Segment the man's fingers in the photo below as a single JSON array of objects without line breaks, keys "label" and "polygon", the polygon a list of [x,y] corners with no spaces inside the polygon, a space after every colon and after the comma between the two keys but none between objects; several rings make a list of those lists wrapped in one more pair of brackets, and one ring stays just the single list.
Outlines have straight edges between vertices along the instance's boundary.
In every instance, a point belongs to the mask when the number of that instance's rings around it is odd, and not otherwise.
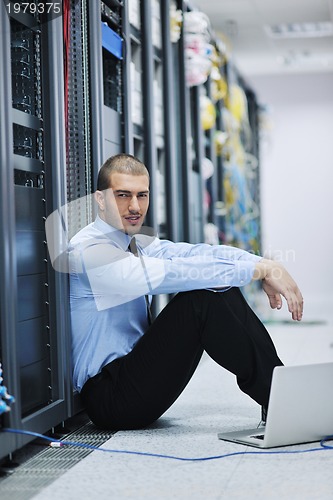
[{"label": "man's fingers", "polygon": [[[270,306],[274,309],[281,309],[282,305],[282,295],[287,302],[288,309],[292,316],[292,319],[300,321],[302,319],[303,311],[303,297],[296,283],[282,265],[274,262],[264,261],[260,268],[261,260],[258,265],[258,272],[259,278],[257,279],[263,279],[263,288],[269,298]],[[263,278],[261,274],[265,272],[266,273]]]},{"label": "man's fingers", "polygon": [[299,293],[293,293],[295,292],[291,293],[285,294],[285,298],[287,302],[289,311],[292,315],[292,319],[300,321],[302,319],[303,311],[303,298],[299,291]]},{"label": "man's fingers", "polygon": [[271,308],[274,309],[280,309],[282,306],[282,299],[280,294],[272,294],[268,295]]}]

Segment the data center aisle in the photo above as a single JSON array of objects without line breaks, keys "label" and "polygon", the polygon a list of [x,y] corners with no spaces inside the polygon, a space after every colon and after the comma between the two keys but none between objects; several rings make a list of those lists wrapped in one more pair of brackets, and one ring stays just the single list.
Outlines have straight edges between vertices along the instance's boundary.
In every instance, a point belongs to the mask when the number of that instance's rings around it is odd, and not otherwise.
[{"label": "data center aisle", "polygon": [[[94,452],[33,498],[36,500],[55,499],[69,500],[98,498],[131,499],[248,499],[319,499],[324,500],[333,498],[333,451],[327,450],[295,455],[290,454],[266,455],[239,455],[213,460],[194,462],[125,454]],[[256,425],[259,420],[259,407],[238,390],[233,376],[221,369],[206,356],[194,377],[183,394],[171,409],[153,426],[144,430],[118,433],[102,446],[106,449],[129,450],[186,457],[207,457],[243,451],[254,451],[239,445],[217,440],[217,432]],[[333,318],[321,319],[318,323],[304,320],[304,324],[274,323],[268,326],[280,355],[286,364],[300,364],[333,361]],[[283,450],[305,450],[318,445],[307,444],[278,449]]]}]

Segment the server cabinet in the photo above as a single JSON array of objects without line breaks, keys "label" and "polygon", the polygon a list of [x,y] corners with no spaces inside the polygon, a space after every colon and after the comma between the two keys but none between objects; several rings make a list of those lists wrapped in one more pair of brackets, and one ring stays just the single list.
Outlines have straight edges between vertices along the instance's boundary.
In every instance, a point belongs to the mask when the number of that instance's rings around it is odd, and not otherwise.
[{"label": "server cabinet", "polygon": [[[214,59],[219,52],[223,57],[223,44],[216,39],[210,28],[209,20],[187,2],[178,0],[175,5],[183,12],[184,20],[179,44],[175,53],[175,59],[178,63],[175,73],[176,83],[176,101],[180,112],[178,134],[178,145],[182,176],[183,233],[186,240],[194,243],[205,240],[209,243],[230,243],[256,252],[260,246],[260,226],[257,107],[255,95],[240,76],[234,66],[221,57],[220,67],[214,68],[224,80],[225,96],[212,97],[212,84]],[[247,118],[242,121],[236,132],[232,123],[233,116],[226,125],[223,117],[225,111],[232,115],[237,107],[242,107]],[[210,100],[211,106],[215,108],[214,122],[206,127],[203,122],[203,98]],[[247,213],[242,212],[237,218],[233,217],[234,211],[229,201],[244,194]],[[236,177],[230,176],[230,157],[238,169],[238,183]],[[195,56],[199,53],[201,57],[202,69],[195,68]],[[232,89],[236,82],[238,103],[233,103]],[[204,168],[209,162],[213,171],[207,179]],[[245,243],[231,237],[238,233],[246,239]],[[212,66],[202,64],[206,52],[206,60],[210,59]],[[226,143],[217,145],[223,135]],[[242,93],[248,97],[239,103]],[[248,160],[252,160],[256,167],[247,164]],[[238,155],[241,149],[242,158]]]},{"label": "server cabinet", "polygon": [[[66,321],[66,311],[60,310],[61,299],[66,293],[63,277],[55,275],[48,257],[44,223],[52,208],[64,200],[64,190],[60,179],[64,169],[63,129],[62,45],[62,25],[60,16],[45,24],[37,12],[8,12],[1,3],[1,44],[4,65],[2,99],[6,103],[1,110],[2,175],[1,198],[7,201],[7,206],[3,213],[8,213],[7,222],[3,219],[1,230],[6,251],[2,265],[7,262],[2,274],[1,317],[1,356],[5,374],[8,378],[5,382],[16,400],[11,412],[3,419],[5,424],[16,428],[42,432],[50,428],[66,418],[65,385],[69,377],[67,358],[68,345],[62,334]],[[28,438],[20,436],[16,438],[16,446],[22,445]],[[12,305],[8,309],[8,300]],[[6,439],[2,433],[0,439]]]},{"label": "server cabinet", "polygon": [[102,77],[103,91],[99,94],[103,96],[102,110],[103,122],[103,160],[115,154],[123,151],[124,145],[124,138],[123,123],[124,119],[123,104],[123,57],[124,59],[122,31],[123,23],[123,7],[122,3],[116,0],[104,0],[101,4],[99,16],[99,23],[101,27],[102,59]]},{"label": "server cabinet", "polygon": [[147,223],[157,231],[161,237],[179,239],[179,213],[181,213],[181,203],[176,195],[177,187],[176,140],[175,120],[176,122],[173,73],[173,50],[170,38],[170,1],[150,0],[146,1],[130,0],[124,3],[124,28],[126,48],[124,66],[125,98],[125,142],[125,150],[139,157],[146,165],[150,173],[152,194]]},{"label": "server cabinet", "polygon": [[183,13],[183,20],[180,39],[173,51],[174,58],[176,98],[178,113],[176,118],[177,136],[178,159],[180,167],[180,179],[182,207],[182,216],[181,220],[183,239],[192,243],[202,242],[204,238],[204,232],[203,191],[204,187],[201,169],[204,150],[203,136],[200,123],[200,87],[188,85],[186,70],[187,66],[186,30],[185,15],[193,9],[186,1],[179,0],[176,3],[176,8]]},{"label": "server cabinet", "polygon": [[85,211],[75,212],[71,207],[76,208],[80,205],[71,202],[91,195],[96,188],[96,180],[99,168],[106,158],[123,150],[124,139],[123,124],[123,75],[122,64],[123,58],[122,21],[122,3],[117,0],[107,0],[99,2],[88,0],[64,0],[65,69],[66,107],[67,155],[67,200],[69,204],[68,222],[69,228],[69,238],[90,221],[94,215],[94,209],[92,203],[83,204]]},{"label": "server cabinet", "polygon": [[[10,77],[11,71],[9,19],[3,4],[0,4],[0,31],[2,39],[0,46],[0,69],[1,75],[8,75],[8,78],[3,78],[3,83],[0,87],[0,106],[1,120],[0,143],[0,166],[1,170],[0,181],[1,194],[0,199],[1,206],[0,215],[0,227],[2,242],[0,246],[1,285],[0,290],[0,357],[3,367],[3,373],[4,383],[13,395],[19,383],[16,359],[16,337],[14,333],[16,329],[16,293],[13,285],[16,281],[15,248],[14,228],[15,218],[12,201],[14,197],[14,187],[12,174],[13,170],[12,159],[13,135],[11,117],[11,103],[8,97],[11,93],[11,82]],[[0,434],[0,458],[6,456],[17,448],[17,436],[10,434]],[[20,424],[18,411],[0,416],[0,426],[2,427],[10,424],[16,427]]]},{"label": "server cabinet", "polygon": [[225,219],[225,242],[253,252],[260,253],[261,244],[260,239],[260,176],[259,152],[258,143],[259,139],[258,118],[258,103],[255,95],[244,79],[238,72],[234,65],[229,64],[228,69],[227,122],[226,127],[228,135],[227,146],[224,155],[224,178],[226,214]]},{"label": "server cabinet", "polygon": [[[91,222],[93,209],[90,197],[93,187],[92,135],[91,108],[92,104],[90,98],[90,82],[88,32],[88,3],[84,0],[64,0],[64,31],[65,79],[64,83],[65,91],[66,171],[66,187],[67,215],[66,228],[68,240],[85,225]],[[95,157],[99,160],[101,155],[101,149],[96,141]],[[98,121],[101,116],[97,108],[96,119],[96,128],[99,133],[101,128]],[[82,198],[83,204],[74,203]]]},{"label": "server cabinet", "polygon": [[252,230],[251,247],[254,252],[260,255],[262,251],[261,224],[261,213],[260,206],[261,202],[260,189],[260,160],[259,143],[260,127],[259,123],[260,107],[255,93],[244,81],[244,91],[247,99],[249,118],[249,124],[251,132],[251,140],[248,149],[250,160],[250,165],[251,175],[249,181],[249,192],[253,202],[252,217]]}]

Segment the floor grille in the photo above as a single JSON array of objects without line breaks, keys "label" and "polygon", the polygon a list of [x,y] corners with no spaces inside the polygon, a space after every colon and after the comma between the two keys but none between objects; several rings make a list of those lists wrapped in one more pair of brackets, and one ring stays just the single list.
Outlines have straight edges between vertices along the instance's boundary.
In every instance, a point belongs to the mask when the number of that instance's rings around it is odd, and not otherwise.
[{"label": "floor grille", "polygon": [[[62,448],[56,448],[48,447],[14,469],[8,477],[4,477],[0,482],[0,496],[1,500],[28,500],[54,481],[88,455],[94,450],[67,446]],[[61,435],[61,439],[90,445],[98,447],[110,439],[116,432],[98,430],[90,421],[78,429],[65,435]]]}]

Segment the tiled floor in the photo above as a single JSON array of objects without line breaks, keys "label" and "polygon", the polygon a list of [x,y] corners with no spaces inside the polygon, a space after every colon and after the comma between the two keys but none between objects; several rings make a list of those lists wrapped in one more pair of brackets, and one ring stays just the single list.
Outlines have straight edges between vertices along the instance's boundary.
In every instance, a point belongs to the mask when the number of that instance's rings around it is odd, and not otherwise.
[{"label": "tiled floor", "polygon": [[[34,497],[35,500],[118,499],[148,500],[191,499],[239,499],[244,500],[261,499],[298,500],[333,499],[333,450],[299,454],[259,454],[239,455],[207,461],[189,462],[153,457],[95,451]],[[177,402],[154,426],[141,431],[119,432],[101,447],[106,449],[127,450],[187,457],[207,457],[243,451],[256,451],[244,446],[217,440],[218,431],[257,426],[259,419],[259,407],[238,390],[233,376],[219,367],[206,356],[189,385]],[[295,324],[273,323],[268,326],[279,353],[286,364],[300,364],[333,361],[333,321],[328,317],[327,322]],[[305,450],[319,445],[315,443],[282,448],[282,450]]]}]

